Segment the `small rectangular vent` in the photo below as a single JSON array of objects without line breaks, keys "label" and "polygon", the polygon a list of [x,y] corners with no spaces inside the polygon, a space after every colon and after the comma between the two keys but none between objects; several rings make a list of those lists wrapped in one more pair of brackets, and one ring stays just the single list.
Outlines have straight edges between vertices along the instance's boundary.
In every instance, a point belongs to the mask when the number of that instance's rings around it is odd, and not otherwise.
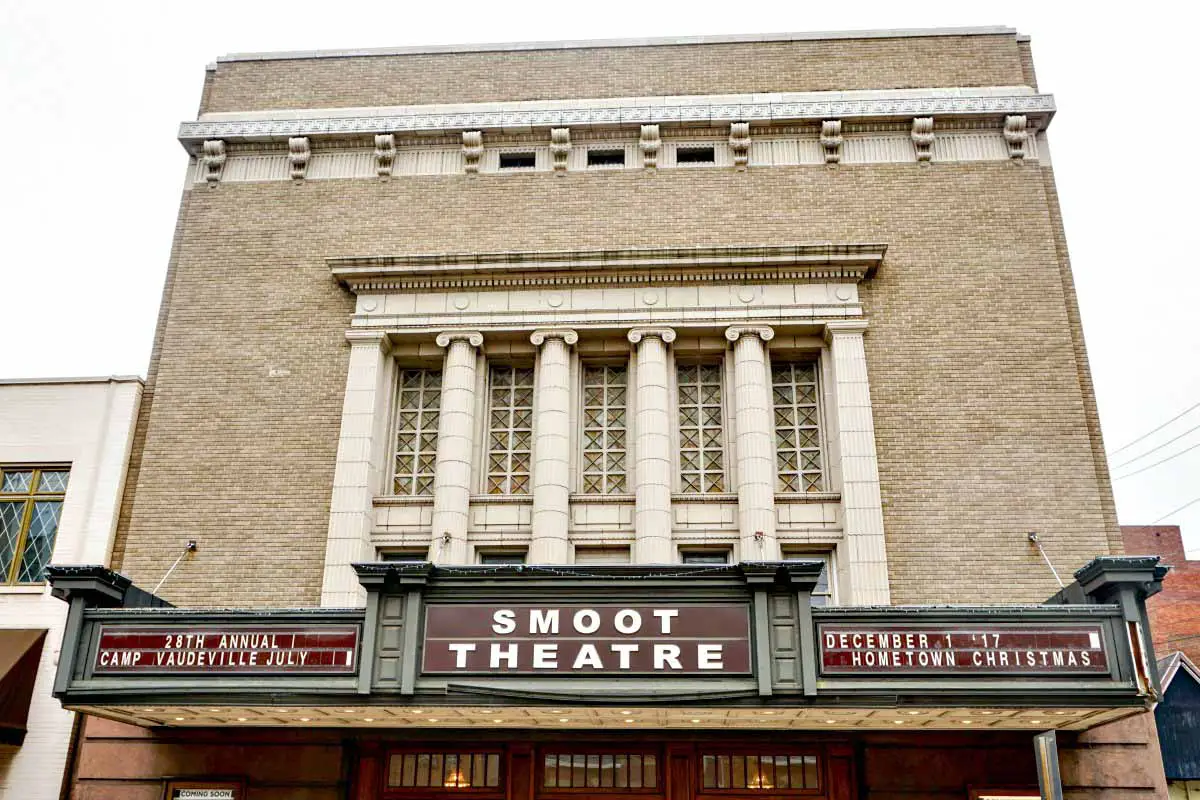
[{"label": "small rectangular vent", "polygon": [[532,169],[536,167],[536,154],[533,152],[512,152],[499,154],[499,169]]},{"label": "small rectangular vent", "polygon": [[710,164],[715,163],[715,148],[711,146],[690,146],[684,147],[680,146],[676,152],[676,162],[679,164]]},{"label": "small rectangular vent", "polygon": [[625,162],[625,151],[622,149],[595,149],[587,151],[587,164],[589,167],[596,166],[624,166]]}]

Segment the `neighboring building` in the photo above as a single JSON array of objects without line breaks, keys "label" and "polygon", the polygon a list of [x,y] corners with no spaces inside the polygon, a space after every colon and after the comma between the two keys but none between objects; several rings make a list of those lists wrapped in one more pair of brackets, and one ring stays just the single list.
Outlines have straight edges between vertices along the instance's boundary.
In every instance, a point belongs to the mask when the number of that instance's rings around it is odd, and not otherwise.
[{"label": "neighboring building", "polygon": [[1148,603],[1152,621],[1155,651],[1162,657],[1176,651],[1184,652],[1193,664],[1200,662],[1200,560],[1188,560],[1179,526],[1161,525],[1157,526],[1121,526],[1126,553],[1159,555],[1172,569],[1170,577],[1164,584],[1163,591]]},{"label": "neighboring building", "polygon": [[1200,796],[1200,672],[1195,665],[1200,656],[1200,561],[1188,560],[1179,526],[1163,525],[1159,526],[1122,526],[1121,530],[1127,553],[1155,553],[1171,566],[1171,573],[1161,592],[1147,602],[1153,634],[1154,651],[1160,655],[1159,664],[1164,697],[1155,710],[1156,725],[1161,745],[1165,774],[1172,800],[1197,800]]},{"label": "neighboring building", "polygon": [[[1037,88],[1028,40],[1009,29],[988,29],[488,46],[230,56],[208,70],[198,118],[179,130],[191,161],[112,563],[125,577],[97,568],[52,569],[55,590],[72,608],[55,692],[68,707],[89,712],[73,779],[77,798],[541,799],[632,794],[648,799],[1036,796],[1034,733],[1054,730],[1068,797],[1162,796],[1166,789],[1151,715],[1158,687],[1143,605],[1164,577],[1154,558],[1123,558],[1046,141],[1055,101]],[[157,593],[178,608],[148,608],[145,594],[173,567],[184,538],[200,542]],[[1056,568],[1076,571],[1063,593],[1027,535],[1034,530]]]},{"label": "neighboring building", "polygon": [[1164,698],[1155,711],[1156,721],[1171,800],[1197,800],[1200,796],[1200,669],[1183,653],[1177,651],[1159,661]]},{"label": "neighboring building", "polygon": [[32,380],[0,380],[0,797],[24,800],[59,800],[75,714],[65,711],[51,693],[67,611],[60,601],[51,597],[43,572],[50,562],[108,564],[143,382],[134,376]]}]

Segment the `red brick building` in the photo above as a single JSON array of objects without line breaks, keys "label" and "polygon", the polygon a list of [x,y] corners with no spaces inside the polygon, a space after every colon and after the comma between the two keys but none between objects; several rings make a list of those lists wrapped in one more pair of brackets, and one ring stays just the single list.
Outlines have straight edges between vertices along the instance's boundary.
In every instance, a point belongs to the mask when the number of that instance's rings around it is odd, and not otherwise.
[{"label": "red brick building", "polygon": [[1155,652],[1164,656],[1176,650],[1182,651],[1195,663],[1200,657],[1200,560],[1188,560],[1178,526],[1165,525],[1161,526],[1122,526],[1121,530],[1127,554],[1151,553],[1162,556],[1163,562],[1173,567],[1161,593],[1147,601],[1151,617]]}]

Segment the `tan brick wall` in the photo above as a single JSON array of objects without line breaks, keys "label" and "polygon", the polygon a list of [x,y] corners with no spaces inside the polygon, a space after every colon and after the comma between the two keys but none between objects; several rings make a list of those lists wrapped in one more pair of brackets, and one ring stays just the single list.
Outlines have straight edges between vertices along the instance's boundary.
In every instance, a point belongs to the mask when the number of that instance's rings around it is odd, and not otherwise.
[{"label": "tan brick wall", "polygon": [[221,62],[206,91],[202,111],[214,112],[268,109],[374,106],[574,98],[756,92],[1004,85],[1024,85],[1025,72],[1015,35],[979,35],[869,39],[440,54],[266,61]]},{"label": "tan brick wall", "polygon": [[[121,525],[123,570],[141,584],[156,582],[177,555],[181,537],[196,534],[202,548],[163,589],[168,599],[185,604],[281,605],[317,603],[348,348],[343,337],[352,308],[351,296],[331,281],[325,256],[453,251],[839,241],[889,243],[885,266],[862,289],[871,325],[867,340],[894,602],[1041,601],[1057,587],[1024,536],[1039,529],[1057,566],[1066,571],[1109,549],[1111,495],[1098,477],[1089,388],[1081,391],[1081,363],[1043,170],[1033,164],[962,164],[781,167],[744,172],[716,169],[485,176],[434,176],[375,181],[237,184],[195,189],[183,207],[177,258],[167,292],[170,302],[149,384],[136,488]],[[287,378],[267,378],[271,365],[291,370]]]}]

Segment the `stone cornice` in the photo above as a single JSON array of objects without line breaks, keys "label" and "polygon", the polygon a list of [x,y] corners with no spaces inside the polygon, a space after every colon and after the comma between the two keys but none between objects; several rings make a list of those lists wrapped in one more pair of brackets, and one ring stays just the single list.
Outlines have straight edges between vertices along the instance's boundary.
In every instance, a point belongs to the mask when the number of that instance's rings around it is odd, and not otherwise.
[{"label": "stone cornice", "polygon": [[255,141],[315,136],[349,136],[412,132],[459,131],[516,131],[551,127],[758,122],[888,119],[936,116],[1027,116],[1033,128],[1046,128],[1055,110],[1054,97],[1026,87],[944,88],[864,91],[618,98],[390,107],[215,113],[180,125],[179,140],[191,154],[198,155],[206,140]]},{"label": "stone cornice", "polygon": [[525,287],[542,284],[685,283],[720,279],[723,275],[735,280],[848,280],[857,282],[869,278],[883,261],[886,244],[814,244],[806,245],[744,246],[691,248],[508,252],[327,258],[333,277],[355,292],[406,289],[437,289]]}]

